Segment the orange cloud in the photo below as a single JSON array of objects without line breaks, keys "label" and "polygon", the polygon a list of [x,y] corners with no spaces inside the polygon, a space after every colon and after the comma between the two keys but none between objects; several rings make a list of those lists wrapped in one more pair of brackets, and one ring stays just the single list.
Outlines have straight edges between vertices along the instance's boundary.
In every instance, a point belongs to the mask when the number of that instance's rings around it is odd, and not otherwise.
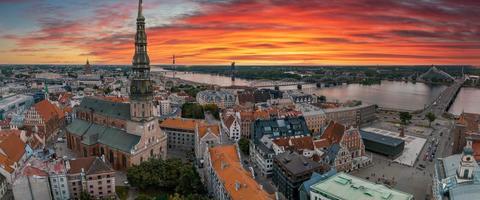
[{"label": "orange cloud", "polygon": [[[405,2],[392,0],[382,1],[365,0],[351,1],[324,1],[302,0],[296,1],[280,0],[260,1],[250,0],[246,1],[204,2],[199,4],[199,11],[188,15],[181,15],[165,25],[147,28],[150,58],[154,64],[169,63],[172,53],[178,57],[177,63],[186,64],[224,64],[234,61],[241,64],[407,64],[480,64],[480,27],[479,2],[470,0],[434,2],[425,1]],[[57,48],[55,55],[65,50],[70,52],[65,60],[75,62],[84,61],[86,56],[95,59],[100,63],[110,63],[129,64],[133,53],[133,34],[135,30],[132,4],[115,4],[111,7],[98,10],[93,18],[55,23],[44,21],[41,30],[25,36],[15,37],[10,35],[10,39],[16,41],[17,49],[31,49],[29,56],[45,62],[50,60],[43,57],[50,53],[39,54],[33,50],[46,46]],[[155,17],[147,15],[147,27],[151,24],[162,24],[150,21]],[[19,58],[10,62],[22,62]]]}]

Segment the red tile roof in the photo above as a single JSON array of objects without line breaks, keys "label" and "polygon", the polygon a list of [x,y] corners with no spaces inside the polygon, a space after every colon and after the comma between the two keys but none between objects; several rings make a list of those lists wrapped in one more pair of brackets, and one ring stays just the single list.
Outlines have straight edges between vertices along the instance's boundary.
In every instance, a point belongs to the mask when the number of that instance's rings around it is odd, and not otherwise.
[{"label": "red tile roof", "polygon": [[64,117],[64,114],[62,110],[47,100],[43,100],[34,105],[36,110],[44,121],[45,122],[47,122],[56,116],[60,119]]},{"label": "red tile roof", "polygon": [[221,135],[220,134],[220,130],[219,125],[210,125],[200,124],[199,127],[199,138],[201,138],[207,134],[207,131],[209,131],[213,134],[217,136]]},{"label": "red tile roof", "polygon": [[236,147],[233,145],[226,145],[224,146],[217,146],[209,149],[209,152],[213,169],[215,170],[218,177],[226,190],[230,196],[232,200],[262,200],[273,199],[273,197],[266,193],[255,180],[251,177],[250,173],[241,166],[240,161]]},{"label": "red tile roof", "polygon": [[38,168],[30,166],[26,166],[23,170],[23,175],[26,176],[42,176],[44,177],[49,175],[44,171]]},{"label": "red tile roof", "polygon": [[474,152],[474,157],[477,162],[480,161],[480,141],[472,141],[472,148]]},{"label": "red tile roof", "polygon": [[129,98],[124,97],[108,96],[102,96],[99,98],[101,98],[108,101],[119,103],[124,103],[129,101]]},{"label": "red tile roof", "polygon": [[285,137],[274,139],[272,142],[281,147],[285,147],[283,148],[288,149],[299,151],[306,149],[310,150],[314,150],[314,146],[312,137],[308,136],[301,137],[297,137],[293,136],[294,137]]},{"label": "red tile roof", "polygon": [[68,102],[66,101],[72,100],[70,99],[74,96],[70,93],[65,92],[65,93],[60,94],[60,96],[58,100],[58,102],[64,104]]},{"label": "red tile roof", "polygon": [[331,120],[324,132],[321,136],[320,139],[324,139],[328,140],[330,144],[339,143],[342,138],[345,131],[345,126],[339,123],[332,121]]},{"label": "red tile roof", "polygon": [[5,168],[5,169],[11,173],[14,169],[10,167],[16,162],[19,162],[22,157],[25,153],[25,143],[21,140],[19,136],[15,134],[7,134],[9,135],[4,135],[0,136],[0,151],[1,149],[0,158],[0,164],[2,164]]},{"label": "red tile roof", "polygon": [[91,157],[83,157],[74,159],[69,161],[70,167],[70,168],[68,171],[69,174],[76,174],[82,172],[82,167],[85,172],[90,168],[90,167],[95,160],[97,158],[93,156]]},{"label": "red tile roof", "polygon": [[330,146],[330,142],[326,139],[321,139],[313,141],[314,147],[317,149],[322,148],[326,148]]},{"label": "red tile roof", "polygon": [[202,120],[189,119],[181,118],[167,118],[169,119],[165,119],[160,125],[161,128],[170,128],[187,130],[194,131],[197,123],[198,123]]}]

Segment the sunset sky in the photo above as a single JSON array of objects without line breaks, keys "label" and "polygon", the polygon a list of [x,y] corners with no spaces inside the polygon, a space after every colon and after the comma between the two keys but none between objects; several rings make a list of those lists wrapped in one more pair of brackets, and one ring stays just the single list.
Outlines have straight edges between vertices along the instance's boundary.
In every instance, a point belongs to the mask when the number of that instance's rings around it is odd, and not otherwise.
[{"label": "sunset sky", "polygon": [[[480,65],[480,0],[285,0],[144,0],[144,11],[147,25],[148,49],[152,64],[170,64],[172,54],[176,55],[178,64],[226,64],[235,60],[239,65],[256,64],[304,65],[311,64],[463,64]],[[82,64],[88,58],[94,64],[130,64],[134,49],[134,38],[137,0],[0,0],[0,64]]]}]

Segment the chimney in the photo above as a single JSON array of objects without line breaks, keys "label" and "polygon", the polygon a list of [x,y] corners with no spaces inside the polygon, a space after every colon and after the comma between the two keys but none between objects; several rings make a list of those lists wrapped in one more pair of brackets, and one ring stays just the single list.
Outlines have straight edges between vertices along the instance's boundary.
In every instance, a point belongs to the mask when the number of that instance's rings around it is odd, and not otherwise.
[{"label": "chimney", "polygon": [[221,168],[222,170],[226,168],[227,166],[228,168],[228,164],[223,161],[221,161]]}]

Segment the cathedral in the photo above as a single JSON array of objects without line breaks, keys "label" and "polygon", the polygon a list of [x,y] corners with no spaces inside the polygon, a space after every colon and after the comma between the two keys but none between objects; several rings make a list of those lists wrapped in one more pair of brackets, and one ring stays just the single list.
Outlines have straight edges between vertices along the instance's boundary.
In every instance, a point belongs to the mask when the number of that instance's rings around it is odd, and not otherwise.
[{"label": "cathedral", "polygon": [[137,27],[137,31],[135,37],[135,53],[133,57],[132,64],[133,64],[130,88],[129,102],[119,101],[114,101],[110,98],[100,97],[85,97],[79,106],[75,108],[76,118],[67,128],[67,146],[79,156],[85,157],[90,156],[105,156],[105,160],[109,161],[113,168],[119,170],[125,169],[133,165],[137,165],[143,161],[152,158],[166,158],[166,152],[167,138],[163,131],[159,127],[158,120],[154,118],[153,111],[153,87],[150,78],[150,62],[147,51],[147,36],[145,30],[145,19],[142,12],[142,0],[140,0],[138,8]]}]

